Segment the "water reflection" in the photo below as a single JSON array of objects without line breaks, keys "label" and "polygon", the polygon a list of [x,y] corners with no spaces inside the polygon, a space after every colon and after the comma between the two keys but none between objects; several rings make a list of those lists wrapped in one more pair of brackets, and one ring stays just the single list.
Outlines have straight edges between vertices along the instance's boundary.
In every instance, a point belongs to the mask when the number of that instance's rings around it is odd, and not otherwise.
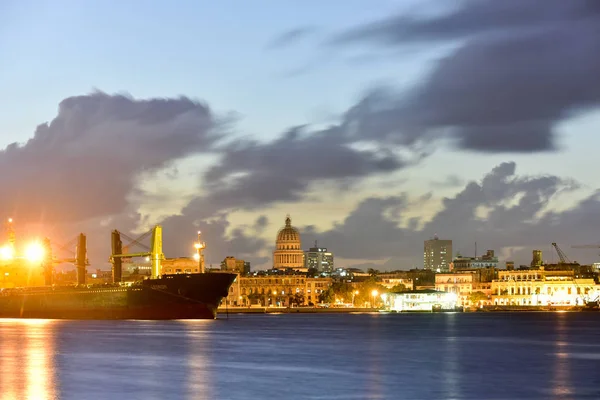
[{"label": "water reflection", "polygon": [[185,321],[186,336],[188,344],[187,369],[187,398],[192,399],[212,399],[217,398],[213,395],[212,386],[212,381],[209,368],[212,364],[210,354],[211,349],[210,342],[207,338],[208,334],[206,328],[208,324],[215,323],[212,321]]},{"label": "water reflection", "polygon": [[367,399],[380,399],[384,398],[383,393],[383,380],[385,371],[382,368],[384,364],[382,358],[385,351],[382,347],[380,335],[380,323],[382,318],[376,318],[380,316],[374,316],[370,321],[368,348],[368,359],[364,361],[368,367],[367,374]]},{"label": "water reflection", "polygon": [[43,399],[133,399],[270,399],[291,398],[314,399],[517,399],[540,400],[567,398],[600,398],[597,364],[598,352],[597,334],[600,324],[597,315],[573,314],[556,315],[552,313],[508,315],[484,313],[480,314],[376,315],[255,315],[231,317],[229,321],[48,321],[0,320],[0,400]]},{"label": "water reflection", "polygon": [[442,372],[444,385],[444,391],[448,399],[454,399],[461,398],[460,390],[459,353],[460,353],[458,340],[457,339],[456,318],[457,318],[456,314],[452,313],[443,315],[446,323],[446,342],[443,354]]},{"label": "water reflection", "polygon": [[54,353],[55,349],[55,322],[44,320],[3,320],[0,324],[1,337],[0,356],[0,384],[1,389],[0,400],[19,399],[55,399],[57,394]]},{"label": "water reflection", "polygon": [[556,335],[556,357],[553,370],[554,374],[552,393],[557,398],[569,397],[573,395],[573,390],[571,386],[570,369],[568,342],[568,328],[565,314],[557,313],[557,319],[555,327]]}]

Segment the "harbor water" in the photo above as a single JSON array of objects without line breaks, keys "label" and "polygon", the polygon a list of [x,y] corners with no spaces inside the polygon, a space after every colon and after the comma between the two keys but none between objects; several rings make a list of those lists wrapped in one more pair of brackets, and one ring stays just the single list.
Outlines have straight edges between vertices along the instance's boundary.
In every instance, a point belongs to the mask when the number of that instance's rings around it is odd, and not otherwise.
[{"label": "harbor water", "polygon": [[218,320],[182,321],[90,321],[0,320],[0,399],[363,399],[600,399],[600,313],[572,313],[323,314],[285,314],[220,316]]}]

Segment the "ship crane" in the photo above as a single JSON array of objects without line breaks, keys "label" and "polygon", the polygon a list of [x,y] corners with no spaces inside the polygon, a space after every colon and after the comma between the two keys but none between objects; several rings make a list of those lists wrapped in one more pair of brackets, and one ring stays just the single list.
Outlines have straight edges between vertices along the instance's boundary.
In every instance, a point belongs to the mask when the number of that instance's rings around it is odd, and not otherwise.
[{"label": "ship crane", "polygon": [[[134,239],[117,230],[111,231],[111,245],[112,251],[110,259],[112,266],[113,282],[117,283],[122,281],[122,263],[134,257],[142,257],[149,258],[151,262],[152,278],[158,278],[161,273],[161,262],[165,259],[162,249],[162,226],[156,224],[151,230]],[[145,251],[134,253],[130,253],[129,248],[134,245],[142,247]],[[140,241],[151,235],[151,242],[150,247],[143,245]],[[120,237],[126,238],[129,242],[125,247]]]},{"label": "ship crane", "polygon": [[[84,285],[86,282],[86,276],[87,272],[86,267],[90,265],[87,255],[87,239],[84,233],[80,233],[77,237],[73,239],[65,245],[57,245],[57,250],[69,253],[70,257],[61,258],[52,256],[52,249],[50,241],[47,237],[44,242],[44,246],[46,250],[47,257],[46,268],[48,274],[51,274],[51,269],[53,264],[59,264],[68,263],[76,265],[77,275],[77,285]],[[70,250],[74,245],[76,250]]]}]

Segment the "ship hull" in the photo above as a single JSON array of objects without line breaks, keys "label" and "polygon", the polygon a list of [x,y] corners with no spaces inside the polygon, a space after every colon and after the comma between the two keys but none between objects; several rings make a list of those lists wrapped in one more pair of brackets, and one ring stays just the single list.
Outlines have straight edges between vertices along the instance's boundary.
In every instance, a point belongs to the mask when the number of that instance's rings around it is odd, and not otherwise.
[{"label": "ship hull", "polygon": [[191,274],[169,275],[156,279],[145,280],[128,287],[117,285],[109,285],[85,287],[66,287],[5,289],[0,292],[0,318],[76,319],[89,320],[139,319],[150,320],[191,319],[216,319],[218,305],[227,294],[231,285],[236,278],[236,274],[210,273],[208,274]]}]

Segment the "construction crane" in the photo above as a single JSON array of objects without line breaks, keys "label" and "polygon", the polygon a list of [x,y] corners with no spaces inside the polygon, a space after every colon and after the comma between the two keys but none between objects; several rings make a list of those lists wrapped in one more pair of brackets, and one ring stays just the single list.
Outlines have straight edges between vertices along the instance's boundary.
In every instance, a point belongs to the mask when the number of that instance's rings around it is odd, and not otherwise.
[{"label": "construction crane", "polygon": [[598,244],[592,244],[588,245],[575,245],[571,246],[571,248],[584,249],[589,248],[593,248],[600,249],[600,245]]},{"label": "construction crane", "polygon": [[571,262],[564,252],[563,252],[557,244],[558,243],[552,243],[552,245],[556,251],[560,260],[560,264],[573,264],[575,263]]}]

